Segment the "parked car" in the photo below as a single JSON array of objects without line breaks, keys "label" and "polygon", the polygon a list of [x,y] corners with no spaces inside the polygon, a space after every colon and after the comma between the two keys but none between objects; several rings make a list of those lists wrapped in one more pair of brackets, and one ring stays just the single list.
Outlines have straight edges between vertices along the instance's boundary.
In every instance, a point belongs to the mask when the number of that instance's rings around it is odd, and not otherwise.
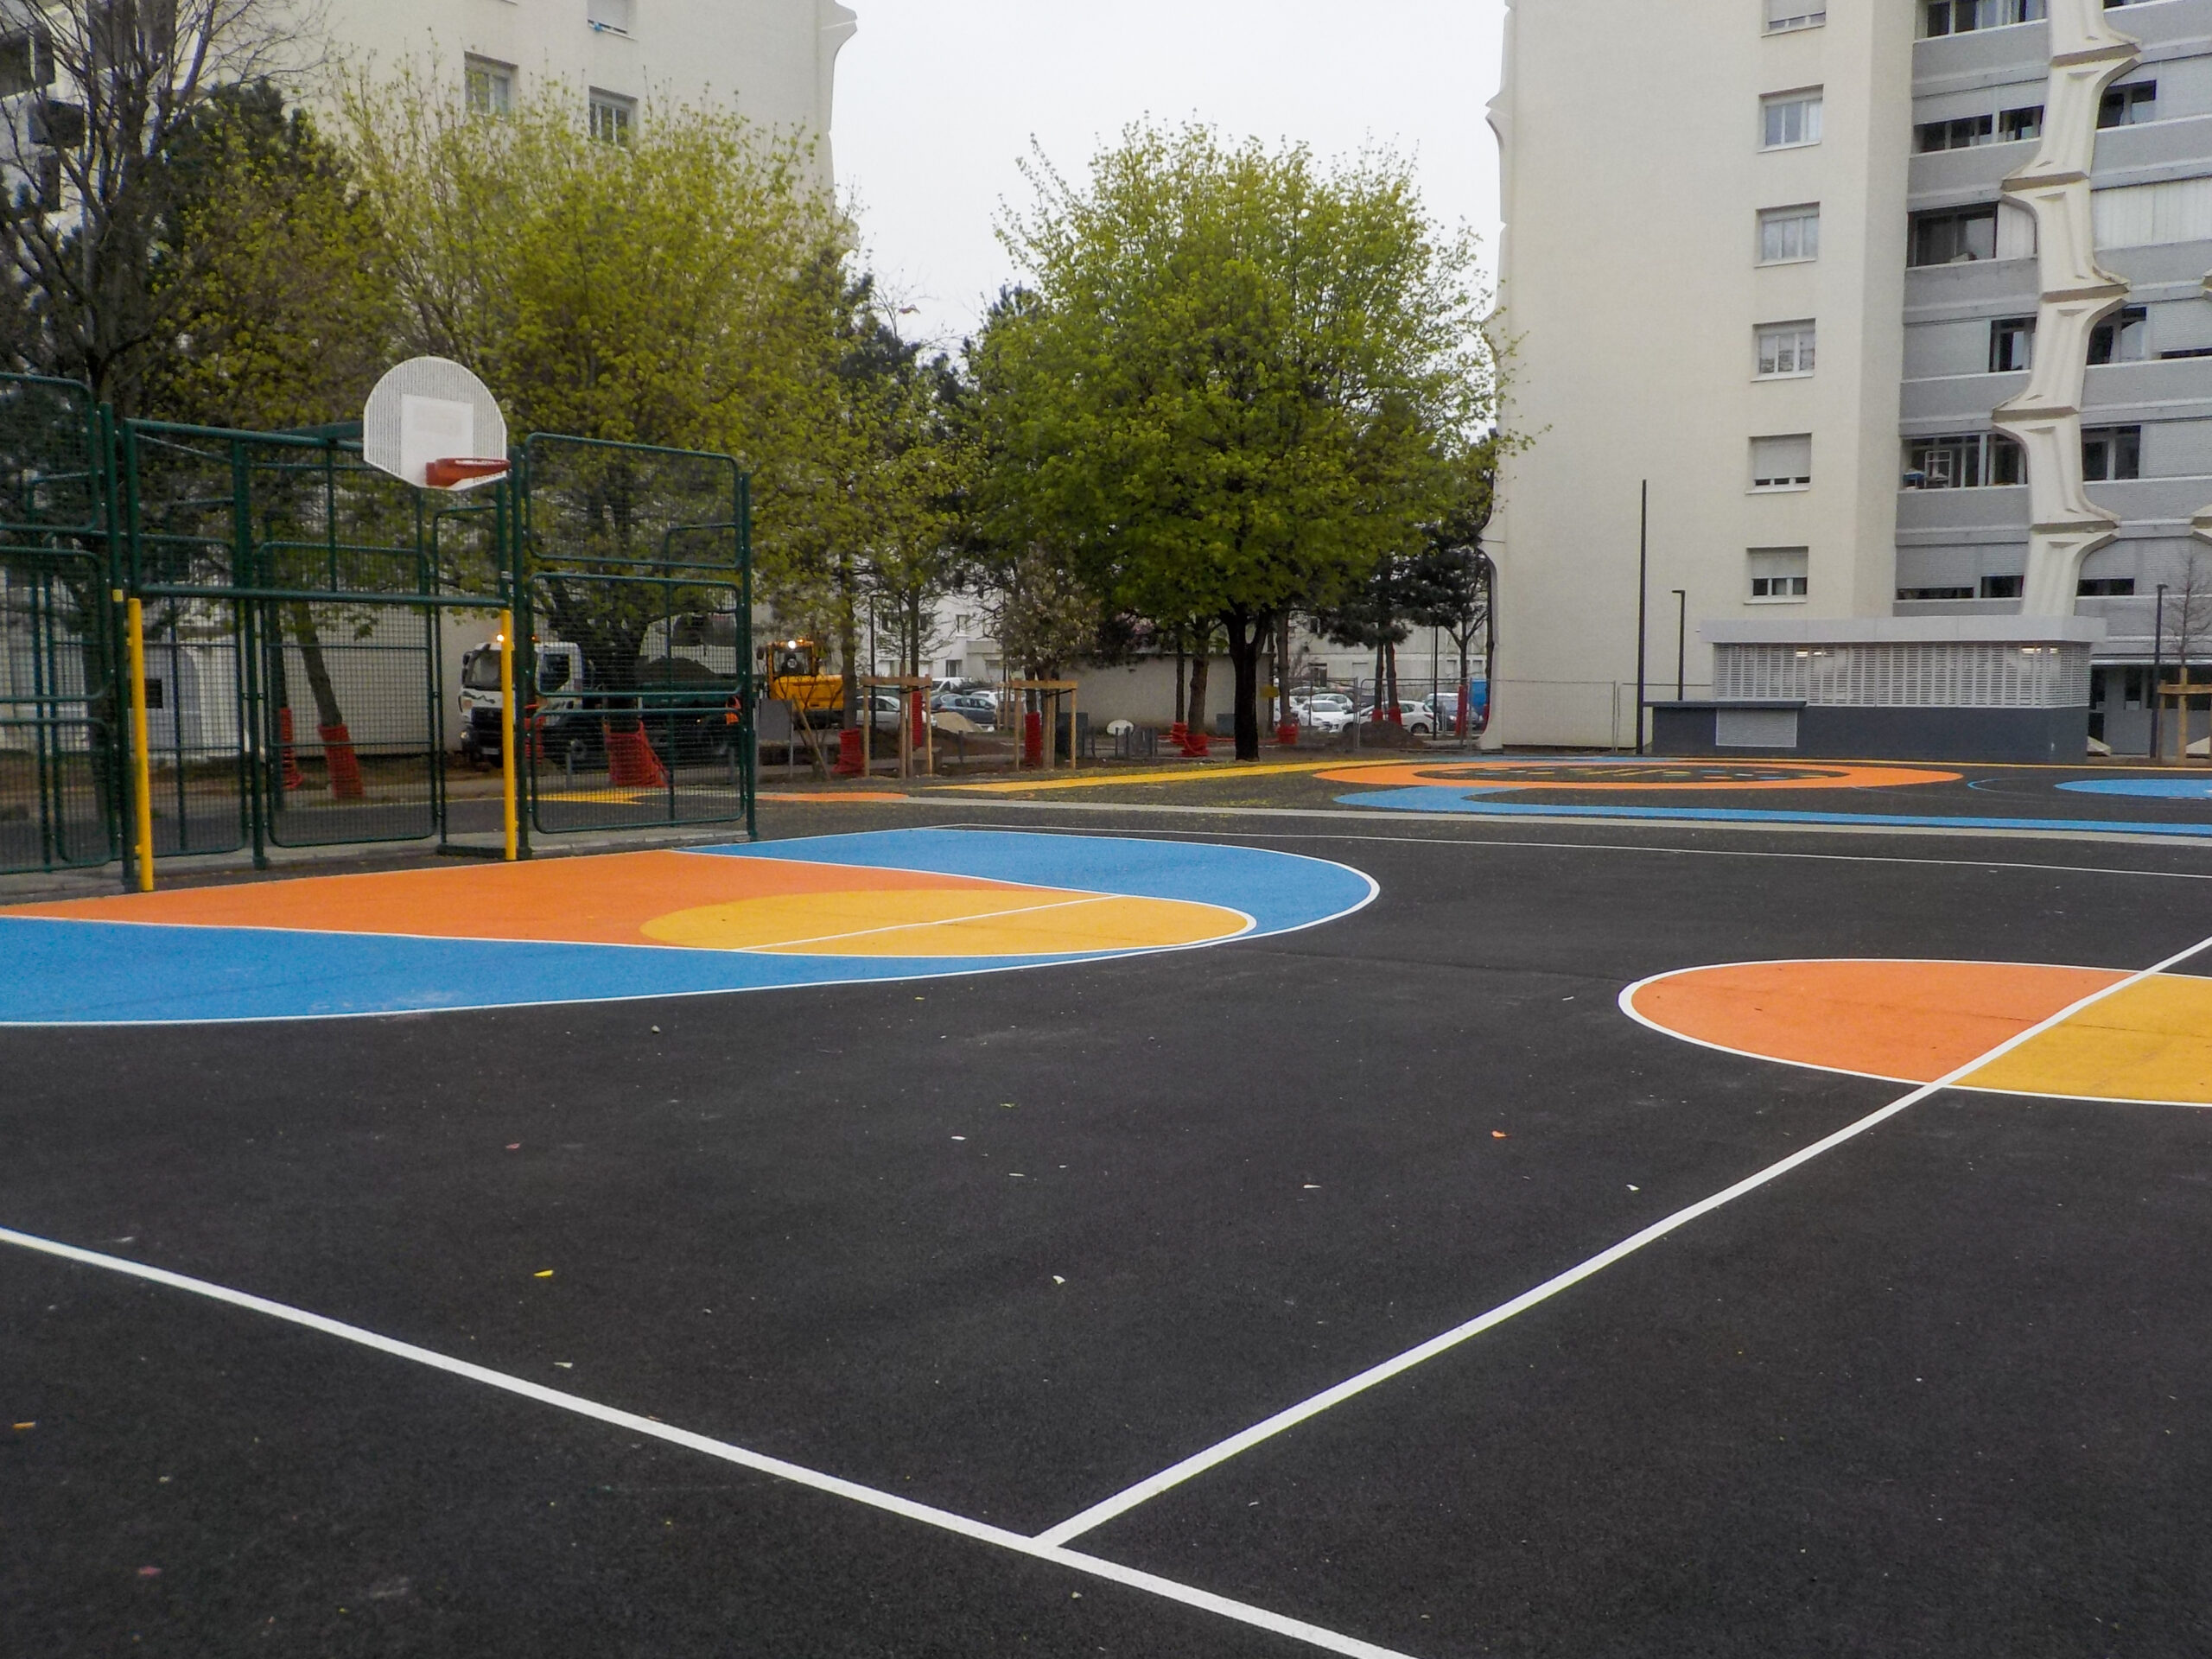
[{"label": "parked car", "polygon": [[[1410,734],[1421,736],[1433,735],[1437,728],[1437,717],[1426,702],[1401,698],[1396,704],[1399,714],[1399,723]],[[1387,706],[1371,704],[1359,713],[1362,722],[1373,722],[1379,718],[1387,721],[1389,717]]]},{"label": "parked car", "polygon": [[1313,723],[1313,716],[1326,712],[1335,712],[1349,716],[1354,709],[1353,699],[1347,694],[1324,691],[1302,696],[1294,695],[1290,700],[1292,709],[1302,723]]},{"label": "parked car", "polygon": [[998,715],[997,701],[989,696],[970,690],[938,690],[932,698],[932,712],[938,714],[958,714],[973,725],[983,730],[995,730]]}]

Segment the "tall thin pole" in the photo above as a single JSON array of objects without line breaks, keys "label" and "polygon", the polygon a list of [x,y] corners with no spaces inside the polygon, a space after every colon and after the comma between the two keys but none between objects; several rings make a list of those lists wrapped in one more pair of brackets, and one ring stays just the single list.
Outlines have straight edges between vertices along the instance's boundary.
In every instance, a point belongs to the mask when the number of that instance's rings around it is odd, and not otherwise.
[{"label": "tall thin pole", "polygon": [[2163,621],[2164,600],[2168,590],[2167,584],[2158,584],[2156,590],[2152,671],[2151,690],[2151,729],[2150,756],[2155,761],[2162,760],[2163,664],[2164,626]]},{"label": "tall thin pole", "polygon": [[1637,644],[1637,681],[1634,717],[1636,730],[1635,753],[1641,757],[1646,753],[1644,712],[1647,672],[1649,480],[1642,484],[1639,543],[1638,635]]},{"label": "tall thin pole", "polygon": [[1676,702],[1686,702],[1686,626],[1687,597],[1685,589],[1674,589],[1673,593],[1678,601],[1677,679]]}]

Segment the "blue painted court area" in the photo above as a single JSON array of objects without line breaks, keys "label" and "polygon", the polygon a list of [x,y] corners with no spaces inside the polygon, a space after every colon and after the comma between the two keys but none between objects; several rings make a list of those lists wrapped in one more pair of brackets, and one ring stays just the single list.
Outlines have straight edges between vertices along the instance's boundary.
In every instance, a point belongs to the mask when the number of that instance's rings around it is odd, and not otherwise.
[{"label": "blue painted court area", "polygon": [[[854,873],[847,890],[776,899],[799,907],[797,930],[770,946],[694,948],[646,931],[632,943],[451,937],[308,926],[182,925],[67,916],[0,913],[0,1025],[159,1024],[381,1015],[748,991],[982,973],[1106,959],[1284,933],[1334,919],[1366,906],[1377,889],[1364,874],[1331,861],[1246,847],[1009,832],[913,829],[644,855],[680,859],[664,909],[709,902],[687,897],[680,871],[696,861],[704,891],[721,860],[800,864]],[[991,915],[914,921],[893,911],[879,928],[865,907],[897,905],[900,891],[873,892],[868,872],[896,872],[1013,887],[1024,938],[1052,940],[1052,927],[1065,927],[1059,947],[1017,952],[932,948],[930,930],[995,921]],[[1146,931],[1145,901],[1200,907],[1224,919],[1210,935]],[[1094,899],[1135,908],[1139,925],[1105,944],[1076,925]],[[378,879],[499,881],[501,869],[547,870],[543,865],[416,872]],[[598,859],[557,861],[582,910]],[[864,948],[859,936],[886,932],[918,940],[912,955]],[[805,906],[820,899],[844,903],[843,919],[807,927]],[[272,882],[254,889],[276,901],[302,883]],[[212,889],[232,906],[240,903],[239,889]]]},{"label": "blue painted court area", "polygon": [[2212,800],[2212,775],[2196,777],[2127,777],[2067,781],[2057,785],[2061,790],[2086,794],[2112,797],[2130,797],[2175,800]]},{"label": "blue painted court area", "polygon": [[1887,829],[1925,829],[1956,831],[2029,831],[2145,836],[2188,840],[2212,840],[2212,823],[2072,819],[1956,815],[1838,812],[1757,808],[1608,805],[1552,805],[1472,798],[1468,789],[1456,785],[1419,785],[1338,796],[1338,804],[1384,811],[1506,818],[1792,825]]}]

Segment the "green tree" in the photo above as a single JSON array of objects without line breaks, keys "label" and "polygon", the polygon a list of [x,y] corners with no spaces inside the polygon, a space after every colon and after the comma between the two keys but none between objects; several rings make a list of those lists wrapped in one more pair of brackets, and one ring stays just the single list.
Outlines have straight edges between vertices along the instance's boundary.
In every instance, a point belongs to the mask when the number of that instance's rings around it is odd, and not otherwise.
[{"label": "green tree", "polygon": [[392,359],[404,319],[379,216],[342,155],[302,110],[286,111],[281,92],[267,82],[223,89],[182,130],[170,156],[169,200],[150,295],[168,335],[144,370],[143,412],[157,418],[259,430],[313,426],[356,417],[369,391]]},{"label": "green tree", "polygon": [[[553,84],[498,117],[470,112],[459,87],[402,81],[353,86],[344,103],[348,148],[388,229],[407,345],[464,362],[481,375],[506,410],[512,429],[735,454],[754,479],[756,563],[764,592],[817,601],[830,588],[823,569],[854,543],[853,434],[838,378],[849,315],[845,231],[805,143],[772,136],[722,111],[650,105],[622,143],[594,138],[575,91]],[[566,464],[543,518],[559,524],[565,554],[589,562],[639,556],[650,489],[689,489],[674,470],[610,458]],[[581,579],[549,588],[550,621],[585,650],[608,685],[629,684],[645,632],[665,608],[709,603],[708,594]]]},{"label": "green tree", "polygon": [[175,321],[164,300],[160,267],[173,245],[179,152],[203,127],[212,104],[270,75],[299,55],[297,33],[283,9],[266,0],[53,0],[22,10],[20,57],[10,67],[10,92],[31,92],[0,126],[0,160],[11,181],[0,214],[0,245],[13,291],[1,313],[16,367],[85,382],[125,416],[137,414],[149,368],[175,348]]},{"label": "green tree", "polygon": [[1403,162],[1376,155],[1325,173],[1303,148],[1230,147],[1209,130],[1132,128],[1074,184],[1039,157],[1027,169],[1038,201],[1002,233],[1027,270],[1027,302],[995,311],[986,329],[1004,441],[1000,491],[1117,609],[1158,619],[1210,618],[1221,627],[1235,671],[1236,753],[1258,753],[1258,663],[1275,620],[1288,610],[1329,607],[1394,555],[1408,552],[1447,489],[1451,457],[1474,443],[1491,411],[1493,386],[1470,238],[1442,235],[1424,214]]}]

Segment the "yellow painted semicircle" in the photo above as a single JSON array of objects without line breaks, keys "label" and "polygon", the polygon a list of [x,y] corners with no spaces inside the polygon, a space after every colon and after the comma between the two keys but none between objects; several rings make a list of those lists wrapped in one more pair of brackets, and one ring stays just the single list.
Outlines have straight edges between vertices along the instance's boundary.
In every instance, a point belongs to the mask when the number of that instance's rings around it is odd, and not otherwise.
[{"label": "yellow painted semicircle", "polygon": [[1253,925],[1250,918],[1224,907],[1186,901],[1028,887],[880,890],[766,895],[668,912],[642,925],[644,936],[664,944],[687,948],[807,956],[931,957],[989,957],[1067,956],[1211,944],[1240,935]]}]

